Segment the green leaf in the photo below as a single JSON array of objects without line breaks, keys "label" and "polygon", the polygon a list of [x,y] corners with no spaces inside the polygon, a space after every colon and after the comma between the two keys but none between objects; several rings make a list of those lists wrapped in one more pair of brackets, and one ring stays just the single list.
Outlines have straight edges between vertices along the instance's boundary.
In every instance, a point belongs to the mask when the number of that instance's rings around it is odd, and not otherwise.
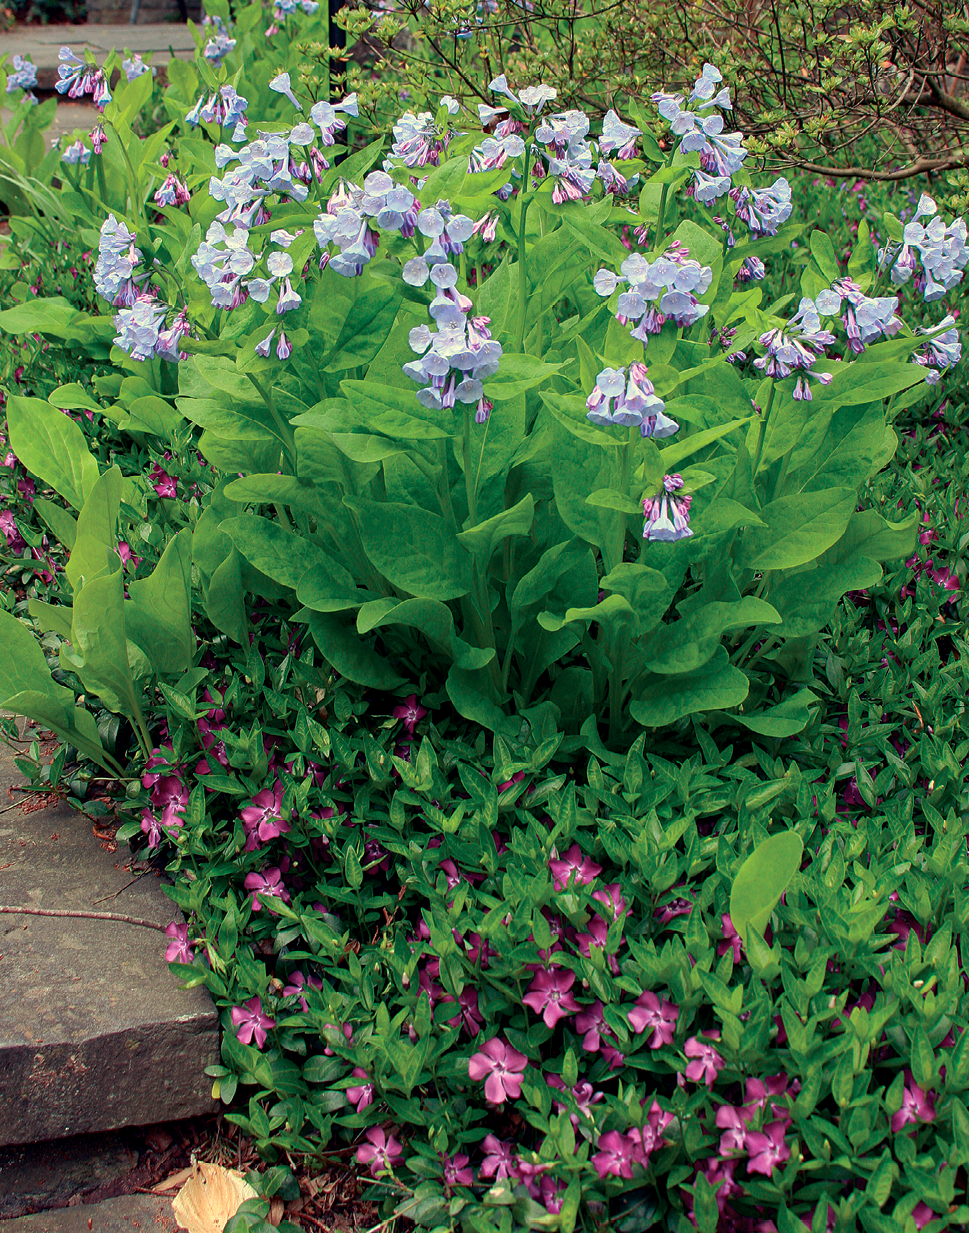
[{"label": "green leaf", "polygon": [[393,671],[385,659],[377,654],[352,625],[345,625],[338,615],[313,612],[309,620],[309,629],[323,656],[337,672],[358,684],[378,689],[389,690],[404,683],[404,679]]},{"label": "green leaf", "polygon": [[834,488],[782,497],[771,502],[760,511],[760,516],[767,524],[767,529],[748,528],[737,555],[738,562],[753,570],[792,569],[815,559],[836,542],[844,532],[855,509],[858,498],[854,489]]},{"label": "green leaf", "polygon": [[120,468],[115,466],[98,477],[78,516],[75,543],[64,571],[75,592],[85,584],[105,573],[113,573],[121,569],[121,561],[116,550],[117,540],[117,521],[121,502],[122,479]]},{"label": "green leaf", "polygon": [[193,660],[196,642],[192,629],[191,559],[193,534],[191,529],[185,528],[170,539],[156,567],[147,578],[128,582],[129,601],[125,604],[126,636],[142,649],[157,674],[185,672]]},{"label": "green leaf", "polygon": [[140,703],[140,692],[136,689],[129,664],[124,613],[124,585],[122,575],[120,571],[87,582],[76,596],[72,611],[72,653],[66,656],[62,647],[61,661],[79,676],[86,690],[98,696],[108,710],[124,714],[144,727]]},{"label": "green leaf", "polygon": [[387,598],[374,600],[361,606],[357,616],[357,630],[362,636],[376,628],[399,625],[416,628],[427,637],[432,644],[444,650],[458,667],[469,670],[481,669],[495,657],[495,648],[472,647],[456,635],[453,616],[447,605],[439,601],[421,598],[402,601]]},{"label": "green leaf", "polygon": [[796,832],[788,831],[771,836],[760,843],[742,864],[734,879],[730,894],[729,909],[732,924],[742,939],[746,939],[748,929],[752,928],[762,935],[773,910],[799,869],[803,852],[803,841]]},{"label": "green leaf", "polygon": [[794,695],[773,707],[763,711],[749,714],[739,712],[732,717],[749,729],[760,734],[777,738],[790,736],[802,731],[811,719],[811,708],[819,703],[818,697],[806,688],[797,691]]},{"label": "green leaf", "polygon": [[561,363],[547,363],[533,356],[506,352],[502,355],[498,373],[484,381],[483,387],[486,397],[495,401],[506,401],[538,385],[544,380],[560,371],[565,365]]},{"label": "green leaf", "polygon": [[453,437],[455,429],[455,417],[452,410],[427,410],[416,399],[416,387],[411,389],[380,385],[367,381],[345,380],[341,383],[341,389],[354,408],[365,420],[370,431],[382,433],[392,438],[425,440]]},{"label": "green leaf", "polygon": [[80,510],[98,479],[100,472],[97,462],[89,450],[82,430],[72,419],[43,400],[14,396],[8,400],[6,411],[10,444],[18,458],[29,471],[55,490],[76,509]]},{"label": "green leaf", "polygon": [[608,509],[634,516],[640,515],[642,511],[642,504],[618,490],[606,488],[595,491],[586,498],[588,504],[595,507]]},{"label": "green leaf", "polygon": [[819,230],[815,230],[811,233],[810,242],[810,251],[822,274],[830,284],[840,277],[841,271],[832,241],[827,233]]},{"label": "green leaf", "polygon": [[650,671],[663,674],[677,674],[694,671],[713,656],[724,633],[733,630],[780,624],[781,616],[772,605],[754,596],[745,596],[733,602],[705,599],[702,590],[696,598],[696,607],[677,620],[661,626],[652,633],[647,649],[647,665]]},{"label": "green leaf", "polygon": [[275,521],[257,515],[245,515],[221,521],[219,529],[229,536],[237,549],[257,570],[284,586],[296,590],[306,574],[315,569],[323,571],[326,578],[342,589],[353,590],[356,586],[351,576],[321,548]]},{"label": "green leaf", "polygon": [[343,503],[355,514],[360,536],[371,564],[395,586],[412,596],[443,600],[456,599],[468,593],[472,586],[471,556],[442,517],[413,505],[345,498]]},{"label": "green leaf", "polygon": [[468,672],[454,665],[448,675],[446,685],[448,696],[459,714],[490,731],[509,736],[516,734],[520,729],[521,721],[507,716],[489,695],[490,691],[484,679],[485,674]]},{"label": "green leaf", "polygon": [[40,497],[34,497],[34,509],[48,526],[60,544],[69,552],[73,549],[76,540],[77,530],[77,519],[61,506]]},{"label": "green leaf", "polygon": [[732,420],[727,423],[697,432],[661,449],[660,456],[665,474],[674,474],[680,463],[696,452],[749,423],[754,416]]},{"label": "green leaf", "polygon": [[713,656],[708,662],[691,672],[666,676],[651,674],[628,707],[633,718],[645,727],[662,727],[689,715],[711,710],[723,710],[740,704],[747,696],[749,685],[746,675],[730,664],[724,647],[718,646]]},{"label": "green leaf", "polygon": [[478,561],[484,574],[497,545],[511,536],[527,536],[534,522],[535,504],[534,497],[529,493],[514,506],[500,512],[484,522],[457,534],[457,539]]},{"label": "green leaf", "polygon": [[101,406],[79,383],[72,383],[58,387],[48,397],[48,402],[56,408],[63,410],[93,410],[98,412],[102,410]]},{"label": "green leaf", "polygon": [[606,428],[595,425],[587,418],[585,400],[580,396],[559,394],[548,391],[541,391],[541,398],[557,421],[573,435],[584,442],[603,448],[617,448],[626,444],[628,437],[627,433],[611,432]]}]

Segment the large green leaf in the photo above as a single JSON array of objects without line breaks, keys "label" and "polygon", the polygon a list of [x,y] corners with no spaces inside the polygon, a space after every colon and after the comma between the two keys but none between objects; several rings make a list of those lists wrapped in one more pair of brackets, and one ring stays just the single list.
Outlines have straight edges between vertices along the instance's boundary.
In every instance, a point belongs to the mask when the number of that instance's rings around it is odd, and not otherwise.
[{"label": "large green leaf", "polygon": [[73,549],[76,540],[77,530],[77,522],[75,518],[70,512],[59,505],[40,497],[35,497],[34,504],[34,509],[48,526],[59,543],[69,552]]},{"label": "large green leaf", "polygon": [[186,527],[169,541],[156,567],[147,578],[131,581],[128,585],[129,599],[125,606],[126,636],[140,647],[157,673],[182,673],[191,665],[195,649],[195,638],[192,631],[191,580],[192,530]]},{"label": "large green leaf", "polygon": [[121,569],[121,561],[117,551],[117,523],[121,500],[122,476],[119,468],[115,465],[98,478],[80,512],[77,522],[75,542],[64,572],[75,592],[84,585],[105,573],[112,573]]},{"label": "large green leaf", "polygon": [[433,410],[424,408],[416,399],[416,385],[409,389],[378,385],[371,382],[346,379],[341,384],[341,389],[356,414],[362,416],[370,431],[380,433],[395,439],[416,439],[449,438],[455,433],[455,416],[453,410]]},{"label": "large green leaf", "polygon": [[746,942],[749,928],[762,935],[773,910],[799,869],[803,852],[803,842],[796,832],[788,831],[771,836],[759,844],[743,863],[735,876],[730,895],[729,910],[731,921],[739,936]]},{"label": "large green leaf", "polygon": [[630,705],[630,713],[637,722],[647,727],[659,727],[673,723],[687,716],[708,710],[723,710],[741,704],[747,696],[749,685],[746,675],[730,664],[725,648],[718,646],[714,655],[707,663],[691,672],[671,676],[650,675],[637,691],[637,695]]},{"label": "large green leaf", "polygon": [[507,716],[490,696],[484,672],[469,672],[455,665],[450,670],[446,684],[448,696],[459,714],[486,729],[510,737],[517,736],[522,720]]},{"label": "large green leaf", "polygon": [[745,596],[734,602],[713,601],[702,603],[702,591],[694,608],[678,620],[663,625],[654,631],[646,648],[648,668],[653,672],[672,675],[692,672],[708,661],[714,654],[724,633],[731,630],[779,624],[782,617],[770,603],[753,596]]},{"label": "large green leaf", "polygon": [[309,629],[324,658],[339,674],[359,684],[377,689],[390,690],[403,683],[404,679],[392,669],[385,659],[378,655],[366,639],[361,636],[352,625],[348,625],[336,614],[314,612],[310,615]]},{"label": "large green leaf", "polygon": [[266,441],[281,437],[265,407],[254,403],[248,404],[242,402],[229,406],[223,401],[190,397],[181,397],[176,400],[178,408],[184,417],[216,436],[229,440]]},{"label": "large green leaf", "polygon": [[321,570],[337,585],[346,589],[353,589],[355,584],[351,576],[323,550],[306,538],[291,531],[278,522],[255,515],[245,515],[227,519],[220,524],[220,530],[227,534],[241,554],[258,570],[282,585],[295,591],[308,571]]},{"label": "large green leaf", "polygon": [[373,566],[395,586],[412,596],[446,601],[467,594],[472,588],[472,557],[443,518],[418,507],[405,504],[345,498],[345,504],[356,516],[359,532],[368,557]]},{"label": "large green leaf", "polygon": [[[41,399],[13,396],[8,401],[6,410],[10,445],[27,470],[55,489],[75,509],[80,510],[99,477],[98,464],[89,450],[82,430],[71,418]],[[0,312],[0,319],[7,315]]]},{"label": "large green leaf", "polygon": [[459,533],[456,537],[476,559],[482,572],[486,570],[496,546],[510,536],[527,536],[534,520],[535,504],[533,496],[529,493],[510,509],[503,510],[486,521]]},{"label": "large green leaf", "polygon": [[808,689],[802,688],[790,697],[772,707],[762,711],[746,714],[739,712],[731,717],[751,730],[762,735],[778,738],[790,736],[802,731],[811,719],[811,708],[818,705],[820,699]]},{"label": "large green leaf", "polygon": [[360,608],[357,617],[357,630],[362,636],[376,628],[394,625],[408,626],[417,629],[449,656],[458,667],[471,670],[483,667],[495,657],[495,648],[472,647],[458,637],[455,631],[453,615],[447,605],[437,600],[413,599],[403,601],[387,598],[371,601]]},{"label": "large green leaf", "polygon": [[64,666],[76,672],[87,691],[99,697],[107,709],[143,723],[140,702],[140,691],[136,688],[129,663],[124,614],[124,584],[120,571],[89,581],[75,597],[72,613],[72,652],[68,653],[61,647],[61,659]]},{"label": "large green leaf", "polygon": [[737,561],[756,571],[794,568],[817,558],[842,536],[858,501],[855,489],[835,488],[790,495],[773,501],[760,511],[760,516],[767,524],[767,528],[748,528],[737,554]]}]

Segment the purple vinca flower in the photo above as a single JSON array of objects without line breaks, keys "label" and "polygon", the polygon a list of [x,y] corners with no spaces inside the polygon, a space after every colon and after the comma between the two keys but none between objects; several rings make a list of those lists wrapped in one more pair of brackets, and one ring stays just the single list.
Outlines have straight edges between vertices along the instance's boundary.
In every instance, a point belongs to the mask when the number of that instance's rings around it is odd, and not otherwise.
[{"label": "purple vinca flower", "polygon": [[260,1049],[264,1046],[267,1038],[267,1031],[275,1027],[275,1021],[262,1012],[261,1000],[257,995],[240,1007],[233,1007],[230,1012],[231,1021],[235,1027],[237,1039],[243,1044],[254,1044]]}]

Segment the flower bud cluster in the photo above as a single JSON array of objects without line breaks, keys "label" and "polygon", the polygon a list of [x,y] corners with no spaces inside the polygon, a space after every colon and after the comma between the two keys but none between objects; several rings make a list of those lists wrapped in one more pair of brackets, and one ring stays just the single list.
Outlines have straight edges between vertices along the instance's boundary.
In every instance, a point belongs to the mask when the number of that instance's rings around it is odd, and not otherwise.
[{"label": "flower bud cluster", "polygon": [[248,100],[237,93],[233,86],[225,83],[218,92],[207,97],[201,96],[195,106],[186,114],[185,119],[190,126],[195,127],[202,121],[233,129],[232,140],[237,142],[244,141],[247,121],[244,113],[248,106]]},{"label": "flower bud cluster", "polygon": [[819,304],[807,297],[800,299],[798,312],[782,327],[771,329],[759,337],[767,355],[754,360],[754,366],[762,370],[767,377],[782,379],[798,372],[792,396],[796,400],[813,400],[807,377],[818,380],[824,386],[834,380],[831,374],[812,371],[817,359],[825,354],[824,347],[835,342],[835,335],[821,327]]},{"label": "flower bud cluster", "polygon": [[937,384],[940,376],[940,370],[948,369],[958,363],[962,356],[962,346],[953,315],[947,315],[938,325],[929,329],[917,327],[915,333],[926,337],[926,341],[912,357],[913,361],[929,369],[926,375],[926,382],[931,385]]},{"label": "flower bud cluster", "polygon": [[61,94],[67,93],[69,98],[76,99],[91,93],[93,103],[101,112],[112,98],[107,82],[104,71],[76,57],[69,47],[63,45],[58,54],[58,80],[55,84],[56,91]]},{"label": "flower bud cluster", "polygon": [[894,296],[872,298],[865,295],[857,284],[850,277],[835,280],[830,289],[820,292],[816,300],[817,309],[822,315],[833,316],[839,313],[844,304],[842,322],[847,333],[849,347],[853,353],[860,354],[868,344],[883,336],[892,338],[902,327],[902,321],[896,314],[898,303]]},{"label": "flower bud cluster", "polygon": [[453,408],[457,401],[467,405],[476,404],[475,422],[481,423],[488,419],[492,405],[484,396],[482,381],[498,372],[502,350],[501,345],[490,337],[488,317],[469,318],[472,308],[471,299],[457,291],[458,272],[450,262],[438,262],[426,275],[438,290],[428,309],[438,328],[433,333],[426,324],[411,330],[409,336],[410,348],[422,358],[403,365],[403,372],[414,381],[428,383],[416,393],[418,401],[429,409]]},{"label": "flower bud cluster", "polygon": [[791,186],[785,177],[780,177],[768,188],[756,189],[747,187],[731,188],[728,194],[734,202],[737,216],[747,225],[754,236],[773,236],[777,234],[779,227],[791,217],[793,207]]},{"label": "flower bud cluster", "polygon": [[679,424],[665,414],[665,403],[656,394],[645,363],[635,362],[629,366],[628,382],[624,367],[618,369],[606,368],[599,373],[593,390],[586,402],[588,419],[601,426],[638,426],[643,437],[663,438],[671,436],[679,430]]},{"label": "flower bud cluster", "polygon": [[26,97],[34,102],[38,102],[36,98],[31,92],[33,88],[37,86],[37,79],[36,66],[26,57],[16,54],[12,62],[13,72],[7,73],[6,93],[11,93],[17,89],[27,92]]}]

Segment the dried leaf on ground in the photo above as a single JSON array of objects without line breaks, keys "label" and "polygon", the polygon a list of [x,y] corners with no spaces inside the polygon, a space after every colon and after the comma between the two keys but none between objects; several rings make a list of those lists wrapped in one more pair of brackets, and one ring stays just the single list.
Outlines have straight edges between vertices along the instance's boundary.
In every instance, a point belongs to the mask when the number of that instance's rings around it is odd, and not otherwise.
[{"label": "dried leaf on ground", "polygon": [[246,1199],[257,1197],[256,1191],[237,1172],[218,1165],[199,1161],[195,1163],[190,1176],[173,1201],[172,1208],[180,1226],[190,1233],[222,1233],[225,1225]]}]

